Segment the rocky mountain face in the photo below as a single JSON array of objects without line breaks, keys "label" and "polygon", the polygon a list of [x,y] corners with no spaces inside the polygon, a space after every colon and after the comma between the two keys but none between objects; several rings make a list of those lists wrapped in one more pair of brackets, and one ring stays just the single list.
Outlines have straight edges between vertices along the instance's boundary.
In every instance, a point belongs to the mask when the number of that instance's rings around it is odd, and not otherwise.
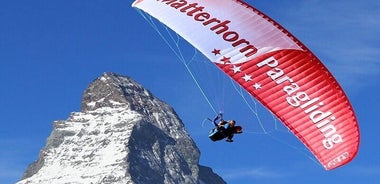
[{"label": "rocky mountain face", "polygon": [[67,120],[54,122],[52,134],[48,137],[45,147],[40,151],[38,159],[28,167],[22,178],[17,184],[58,184],[62,183],[89,184],[105,183],[122,184],[156,184],[165,183],[186,184],[197,183],[218,184],[225,183],[222,178],[212,172],[210,168],[199,165],[200,151],[186,131],[183,124],[172,108],[157,98],[130,78],[112,73],[105,73],[92,82],[84,92],[81,107],[81,112],[73,112]]}]

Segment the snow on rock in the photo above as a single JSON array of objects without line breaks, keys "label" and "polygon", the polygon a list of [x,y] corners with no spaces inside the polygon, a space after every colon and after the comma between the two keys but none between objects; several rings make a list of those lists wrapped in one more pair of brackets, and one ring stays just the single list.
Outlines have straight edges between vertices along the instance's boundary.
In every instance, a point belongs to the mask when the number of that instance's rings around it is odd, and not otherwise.
[{"label": "snow on rock", "polygon": [[183,124],[172,108],[154,96],[147,90],[130,78],[112,73],[105,73],[90,84],[83,94],[81,112],[73,112],[66,121],[54,121],[52,133],[48,138],[45,146],[40,152],[38,159],[28,167],[22,178],[17,184],[37,184],[52,183],[56,184],[73,183],[83,184],[108,183],[126,184],[175,183],[207,183],[216,184],[225,183],[222,178],[212,172],[210,168],[199,165],[200,152],[186,131]]}]

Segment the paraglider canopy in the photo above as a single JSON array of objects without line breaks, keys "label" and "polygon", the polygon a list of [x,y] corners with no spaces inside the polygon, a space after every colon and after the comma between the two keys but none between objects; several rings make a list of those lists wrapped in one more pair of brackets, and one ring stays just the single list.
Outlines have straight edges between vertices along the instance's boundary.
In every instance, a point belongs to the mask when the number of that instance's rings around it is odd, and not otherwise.
[{"label": "paraglider canopy", "polygon": [[145,12],[154,17],[180,35],[200,51],[211,61],[278,117],[293,134],[298,137],[315,156],[326,170],[334,169],[351,161],[357,153],[359,145],[359,130],[356,117],[352,107],[343,90],[333,76],[317,57],[290,33],[273,20],[255,8],[239,0],[220,0],[216,1],[202,0],[136,0],[132,6]]}]

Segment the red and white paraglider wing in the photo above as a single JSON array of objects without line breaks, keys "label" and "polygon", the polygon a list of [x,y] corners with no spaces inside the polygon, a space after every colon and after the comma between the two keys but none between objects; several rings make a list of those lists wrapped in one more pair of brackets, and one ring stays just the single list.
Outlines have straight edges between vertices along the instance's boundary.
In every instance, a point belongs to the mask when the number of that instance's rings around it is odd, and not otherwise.
[{"label": "red and white paraglider wing", "polygon": [[270,110],[305,144],[326,169],[330,170],[345,164],[352,160],[357,153],[359,144],[359,130],[356,118],[351,105],[341,87],[332,75],[316,56],[308,50],[305,46],[282,27],[270,18],[246,3],[236,0],[220,0],[216,1],[204,0],[136,0],[132,6],[142,10],[160,21],[180,35],[195,47],[213,62]]}]

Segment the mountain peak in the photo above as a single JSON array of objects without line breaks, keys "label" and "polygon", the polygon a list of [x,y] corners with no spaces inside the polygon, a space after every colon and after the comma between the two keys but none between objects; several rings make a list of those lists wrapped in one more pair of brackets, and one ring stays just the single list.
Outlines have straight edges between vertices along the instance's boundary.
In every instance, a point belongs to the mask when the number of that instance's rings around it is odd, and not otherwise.
[{"label": "mountain peak", "polygon": [[172,108],[168,105],[154,96],[147,90],[130,78],[113,73],[105,73],[93,81],[83,93],[81,112],[73,112],[67,120],[54,122],[53,130],[45,146],[40,152],[38,159],[28,167],[21,181],[16,184],[71,183],[168,183],[202,183],[221,184],[226,183],[209,168],[199,165],[200,152],[194,142],[186,131],[184,125]]},{"label": "mountain peak", "polygon": [[137,106],[141,105],[142,101],[137,101],[140,99],[144,99],[151,100],[153,97],[151,93],[129,77],[120,75],[115,73],[106,72],[91,83],[88,87],[83,94],[81,112],[91,111],[100,108],[104,107],[108,107],[127,106],[133,109]]}]

